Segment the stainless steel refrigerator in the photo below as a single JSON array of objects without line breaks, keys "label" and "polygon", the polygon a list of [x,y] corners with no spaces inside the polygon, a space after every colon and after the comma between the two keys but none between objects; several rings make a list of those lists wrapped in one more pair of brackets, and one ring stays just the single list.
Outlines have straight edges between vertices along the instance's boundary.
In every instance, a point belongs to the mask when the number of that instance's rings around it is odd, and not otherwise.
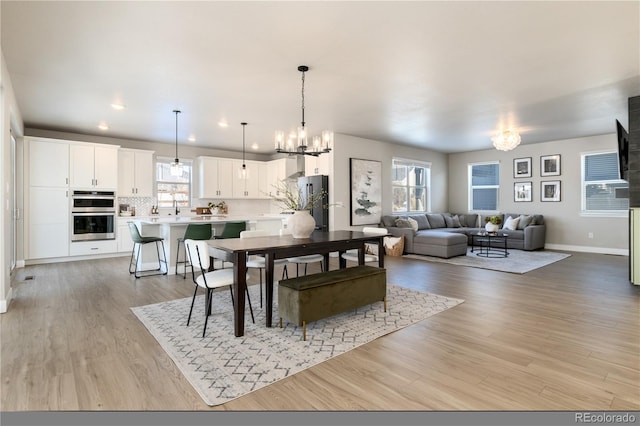
[{"label": "stainless steel refrigerator", "polygon": [[311,215],[314,217],[316,224],[315,230],[329,231],[329,220],[328,207],[329,201],[328,175],[315,175],[313,176],[306,176],[298,178],[297,183],[300,190],[305,200],[312,194],[323,193],[323,200],[311,210]]}]

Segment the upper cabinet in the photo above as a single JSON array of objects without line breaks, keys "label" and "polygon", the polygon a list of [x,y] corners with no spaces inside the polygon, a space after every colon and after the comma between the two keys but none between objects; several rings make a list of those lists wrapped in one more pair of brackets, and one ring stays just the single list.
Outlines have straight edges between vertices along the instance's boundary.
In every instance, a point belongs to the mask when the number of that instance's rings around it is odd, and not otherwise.
[{"label": "upper cabinet", "polygon": [[331,167],[333,155],[330,151],[330,153],[325,153],[318,156],[305,156],[305,176],[320,175],[331,175]]},{"label": "upper cabinet", "polygon": [[203,199],[224,198],[233,198],[233,182],[232,178],[233,168],[233,160],[213,157],[197,157],[198,168],[199,188],[198,197]]},{"label": "upper cabinet", "polygon": [[150,151],[127,149],[120,149],[118,152],[118,195],[124,197],[153,197],[154,151]]},{"label": "upper cabinet", "polygon": [[69,143],[62,141],[48,141],[26,138],[29,149],[29,183],[31,186],[67,188],[69,184]]},{"label": "upper cabinet", "polygon": [[287,161],[286,157],[281,159],[274,160],[267,162],[267,192],[270,197],[275,197],[281,195],[275,186],[280,182],[286,179],[286,172],[287,170],[286,165]]},{"label": "upper cabinet", "polygon": [[71,172],[71,186],[75,189],[107,189],[116,190],[118,177],[118,147],[116,146],[85,144],[70,144]]}]

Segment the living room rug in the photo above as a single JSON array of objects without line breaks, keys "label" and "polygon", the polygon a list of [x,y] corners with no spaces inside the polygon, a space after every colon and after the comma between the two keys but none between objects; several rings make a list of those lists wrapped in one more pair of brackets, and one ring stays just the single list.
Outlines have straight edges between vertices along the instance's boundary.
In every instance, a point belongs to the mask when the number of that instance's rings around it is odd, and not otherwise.
[{"label": "living room rug", "polygon": [[[388,284],[386,314],[381,302],[308,324],[306,341],[302,341],[302,327],[284,323],[282,328],[278,328],[277,297],[274,297],[274,328],[265,328],[265,311],[259,308],[259,293],[256,285],[249,286],[254,309],[255,325],[251,321],[248,309],[245,324],[245,336],[234,337],[233,312],[228,290],[214,293],[212,312],[208,322],[206,336],[202,338],[204,319],[204,296],[197,297],[190,325],[186,324],[192,297],[143,306],[130,308],[155,338],[206,403],[211,406],[222,404],[292,375],[392,332],[403,328],[460,304],[464,301]],[[274,290],[277,296],[277,283]]]},{"label": "living room rug", "polygon": [[477,248],[473,253],[469,247],[466,256],[458,256],[446,259],[430,256],[411,254],[407,254],[402,257],[441,263],[445,263],[462,266],[466,266],[512,273],[523,274],[566,258],[571,256],[570,254],[547,251],[526,251],[514,249],[508,249],[509,256],[505,258],[489,258],[477,256]]}]

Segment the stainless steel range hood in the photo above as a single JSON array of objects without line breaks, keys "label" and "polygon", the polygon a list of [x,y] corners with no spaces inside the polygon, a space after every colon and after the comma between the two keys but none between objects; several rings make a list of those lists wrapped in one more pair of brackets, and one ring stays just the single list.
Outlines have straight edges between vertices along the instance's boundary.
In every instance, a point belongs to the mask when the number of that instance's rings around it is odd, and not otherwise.
[{"label": "stainless steel range hood", "polygon": [[305,163],[303,155],[291,155],[286,158],[286,179],[289,180],[297,181],[298,178],[305,175]]}]

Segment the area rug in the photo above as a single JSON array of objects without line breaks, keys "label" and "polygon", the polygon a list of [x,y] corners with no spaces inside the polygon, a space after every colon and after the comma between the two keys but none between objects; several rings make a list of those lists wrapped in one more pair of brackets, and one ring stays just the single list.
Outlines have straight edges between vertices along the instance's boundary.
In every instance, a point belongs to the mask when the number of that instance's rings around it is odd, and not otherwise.
[{"label": "area rug", "polygon": [[197,297],[190,325],[186,326],[191,298],[187,298],[138,307],[131,308],[203,399],[210,406],[222,404],[280,380],[367,343],[377,338],[403,328],[460,304],[463,300],[418,291],[394,285],[388,285],[386,314],[381,302],[308,324],[306,341],[302,341],[302,327],[284,323],[282,328],[278,327],[277,296],[274,301],[274,328],[265,327],[265,311],[259,308],[258,286],[250,286],[251,298],[254,306],[255,324],[251,322],[248,310],[245,322],[245,336],[234,337],[232,305],[228,291],[214,293],[212,313],[208,321],[206,337],[202,338],[204,319],[204,296]]},{"label": "area rug", "polygon": [[428,261],[442,263],[486,269],[512,273],[523,274],[566,258],[570,256],[570,254],[547,251],[526,251],[514,249],[508,249],[509,256],[505,258],[488,258],[477,256],[477,248],[473,253],[469,247],[466,256],[458,256],[447,259],[429,256],[410,254],[404,255],[403,258],[408,258]]}]

